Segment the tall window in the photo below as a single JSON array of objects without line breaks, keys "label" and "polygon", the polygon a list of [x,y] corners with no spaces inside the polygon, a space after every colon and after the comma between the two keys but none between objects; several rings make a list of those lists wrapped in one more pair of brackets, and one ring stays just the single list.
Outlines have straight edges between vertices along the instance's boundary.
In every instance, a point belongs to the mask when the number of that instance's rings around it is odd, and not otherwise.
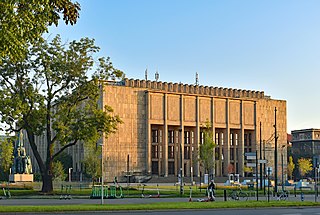
[{"label": "tall window", "polygon": [[230,150],[230,160],[234,160],[234,150],[232,150],[234,149]]},{"label": "tall window", "polygon": [[191,131],[191,136],[190,143],[193,144],[194,144],[194,133],[195,132]]},{"label": "tall window", "polygon": [[157,135],[159,134],[158,131],[159,130],[153,129],[152,132],[152,142],[154,143],[158,143],[159,136]]},{"label": "tall window", "polygon": [[239,134],[235,133],[235,144],[237,147],[238,143],[238,135]]},{"label": "tall window", "polygon": [[221,133],[221,145],[224,145],[224,133]]},{"label": "tall window", "polygon": [[188,146],[186,147],[184,147],[184,159],[190,159],[190,147]]},{"label": "tall window", "polygon": [[248,135],[248,146],[252,146],[252,136],[250,132]]},{"label": "tall window", "polygon": [[172,145],[168,146],[168,157],[169,159],[173,159],[174,157],[174,147],[175,146]]},{"label": "tall window", "polygon": [[204,144],[204,132],[200,132],[200,144]]},{"label": "tall window", "polygon": [[248,144],[248,136],[247,138],[248,134],[244,134],[244,146],[247,146]]},{"label": "tall window", "polygon": [[230,133],[230,144],[232,147],[233,143],[233,133]]},{"label": "tall window", "polygon": [[174,143],[174,131],[173,130],[169,130],[168,133],[168,143]]},{"label": "tall window", "polygon": [[220,143],[219,134],[217,131],[215,134],[215,142],[218,146],[220,144],[219,141]]},{"label": "tall window", "polygon": [[184,137],[184,143],[186,144],[190,144],[190,131],[185,131],[184,134],[185,134]]},{"label": "tall window", "polygon": [[158,145],[152,145],[152,150],[151,148],[152,154],[152,158],[158,158]]}]

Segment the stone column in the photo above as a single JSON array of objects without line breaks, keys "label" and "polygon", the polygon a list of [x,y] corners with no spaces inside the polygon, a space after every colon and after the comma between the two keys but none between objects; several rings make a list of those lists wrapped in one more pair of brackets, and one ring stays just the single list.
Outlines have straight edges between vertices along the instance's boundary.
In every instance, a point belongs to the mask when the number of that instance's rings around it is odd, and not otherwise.
[{"label": "stone column", "polygon": [[[215,137],[215,130],[214,119],[215,121],[214,116],[214,100],[215,99],[211,98],[211,109],[210,107],[211,111],[211,129],[213,136],[214,139]],[[216,169],[216,163],[215,156],[216,148],[214,148],[213,151],[214,166],[213,167],[213,177],[217,176],[216,175],[215,171]]]},{"label": "stone column", "polygon": [[180,123],[179,136],[180,145],[179,143],[180,151],[180,165],[179,165],[182,170],[182,174],[184,175],[184,143],[184,97],[182,94],[180,97]]},{"label": "stone column", "polygon": [[195,137],[195,141],[194,146],[196,147],[195,151],[197,152],[197,156],[196,158],[197,160],[195,165],[192,166],[195,166],[194,173],[197,177],[200,177],[200,165],[199,161],[200,155],[199,156],[200,144],[200,127],[199,104],[199,96],[196,96],[196,122]]},{"label": "stone column", "polygon": [[240,106],[240,130],[238,146],[238,159],[239,171],[238,173],[242,176],[244,176],[244,170],[243,172],[244,166],[244,114],[243,101],[241,101]]},{"label": "stone column", "polygon": [[146,154],[146,162],[147,166],[146,169],[148,174],[151,174],[152,170],[152,164],[151,143],[151,125],[149,121],[150,119],[150,94],[147,90],[145,93],[146,93],[146,147],[147,145]]},{"label": "stone column", "polygon": [[226,99],[226,127],[224,137],[224,147],[223,145],[224,151],[224,164],[223,168],[224,168],[226,174],[227,174],[228,166],[230,162],[230,135],[229,118],[229,99]]},{"label": "stone column", "polygon": [[163,148],[163,169],[164,177],[168,177],[168,131],[167,114],[167,110],[168,112],[167,105],[167,94],[164,94],[164,125]]}]

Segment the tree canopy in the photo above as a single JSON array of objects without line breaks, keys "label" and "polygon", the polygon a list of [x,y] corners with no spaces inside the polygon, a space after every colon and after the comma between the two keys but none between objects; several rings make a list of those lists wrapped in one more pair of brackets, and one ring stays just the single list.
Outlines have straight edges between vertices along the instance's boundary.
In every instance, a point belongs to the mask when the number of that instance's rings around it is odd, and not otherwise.
[{"label": "tree canopy", "polygon": [[[25,58],[19,61],[13,61],[6,59],[0,66],[0,113],[1,121],[9,126],[6,132],[17,132],[22,129],[26,131],[29,142],[39,167],[43,182],[42,192],[52,192],[52,163],[55,158],[66,149],[80,142],[89,143],[96,143],[102,136],[107,137],[109,133],[114,132],[121,121],[119,117],[113,114],[112,108],[108,106],[102,106],[100,99],[106,82],[101,80],[120,79],[124,77],[123,71],[115,69],[109,58],[94,59],[93,55],[99,51],[98,47],[94,45],[94,40],[86,38],[71,42],[67,45],[62,43],[59,34],[51,41],[40,40],[28,49],[28,53]],[[44,135],[45,141],[41,143],[46,145],[46,160],[41,157],[34,138],[38,135]]]},{"label": "tree canopy", "polygon": [[289,178],[292,178],[294,169],[295,167],[295,165],[293,161],[293,157],[291,156],[289,156],[289,160],[287,166],[287,173]]},{"label": "tree canopy", "polygon": [[300,158],[298,161],[299,171],[301,176],[303,177],[309,172],[312,170],[312,166],[311,159],[304,158]]},{"label": "tree canopy", "polygon": [[199,157],[200,164],[204,169],[205,173],[213,173],[215,157],[214,154],[214,149],[216,146],[216,145],[214,141],[214,136],[211,127],[209,123],[206,123],[206,127],[203,130],[203,135],[204,135],[202,144],[201,142],[200,144]]},{"label": "tree canopy", "polygon": [[66,24],[75,24],[79,16],[80,6],[77,2],[73,2],[70,0],[1,0],[0,5],[0,64],[5,59],[17,60],[23,57],[27,52],[28,44],[32,44],[36,41],[40,39],[42,34],[48,30],[48,26],[53,24],[57,25],[61,15]]},{"label": "tree canopy", "polygon": [[5,139],[0,140],[0,167],[4,174],[8,172],[11,167],[13,163],[13,154],[14,148],[13,143],[13,139],[9,138],[5,138]]}]

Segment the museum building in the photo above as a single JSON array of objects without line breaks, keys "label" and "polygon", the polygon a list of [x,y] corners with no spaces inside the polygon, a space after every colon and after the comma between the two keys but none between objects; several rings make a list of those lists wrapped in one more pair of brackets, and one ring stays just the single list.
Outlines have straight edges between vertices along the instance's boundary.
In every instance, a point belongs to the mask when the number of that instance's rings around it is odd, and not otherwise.
[{"label": "museum building", "polygon": [[[161,177],[176,176],[182,171],[183,176],[189,177],[193,176],[199,177],[202,170],[198,157],[194,156],[203,142],[204,132],[208,123],[211,127],[216,145],[215,152],[215,165],[211,172],[215,177],[226,176],[231,172],[244,176],[245,167],[253,160],[247,160],[245,154],[258,151],[258,157],[267,160],[267,166],[274,167],[275,125],[275,117],[276,121],[278,149],[286,147],[287,137],[286,101],[272,99],[261,91],[244,90],[166,82],[143,80],[126,79],[119,82],[108,82],[104,89],[101,100],[103,105],[110,105],[123,121],[119,126],[117,132],[104,139],[105,178],[110,181],[113,176],[123,178],[127,175],[152,175]],[[260,146],[263,147],[260,156]]]},{"label": "museum building", "polygon": [[[119,116],[124,123],[118,125],[118,130],[102,140],[103,145],[104,177],[106,181],[113,181],[115,176],[121,181],[126,181],[127,176],[137,177],[150,176],[164,177],[177,176],[181,173],[186,177],[199,177],[201,172],[204,173],[199,161],[197,154],[200,145],[204,140],[204,132],[208,123],[216,144],[214,151],[214,167],[209,173],[216,177],[227,176],[230,172],[245,176],[245,167],[252,166],[252,160],[247,159],[246,153],[253,153],[257,151],[259,159],[267,160],[266,166],[274,167],[275,125],[276,120],[278,149],[286,147],[287,137],[286,101],[272,99],[261,91],[246,90],[166,82],[146,80],[126,79],[119,81],[107,81],[101,94],[100,106],[109,105],[114,109],[114,114]],[[83,144],[78,144],[68,148],[67,152],[73,157],[72,180],[82,180],[82,175],[86,168],[82,163],[85,151]],[[27,147],[28,152],[31,156],[34,172],[40,172],[31,149]],[[41,156],[46,156],[46,145],[38,144]],[[45,136],[38,136],[35,141],[39,143],[45,141]],[[281,165],[277,165],[280,173]],[[260,146],[262,148],[260,157]],[[280,158],[280,153],[276,156]]]}]

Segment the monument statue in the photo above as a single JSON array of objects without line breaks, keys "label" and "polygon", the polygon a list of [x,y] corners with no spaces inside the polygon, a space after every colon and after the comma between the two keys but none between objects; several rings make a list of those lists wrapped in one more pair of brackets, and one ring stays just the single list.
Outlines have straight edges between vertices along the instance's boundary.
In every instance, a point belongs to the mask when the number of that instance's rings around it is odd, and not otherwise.
[{"label": "monument statue", "polygon": [[23,141],[23,134],[21,130],[17,141],[16,142],[14,150],[14,161],[12,171],[13,169],[13,174],[32,174],[32,168],[31,161],[30,157],[26,155],[26,152]]}]

